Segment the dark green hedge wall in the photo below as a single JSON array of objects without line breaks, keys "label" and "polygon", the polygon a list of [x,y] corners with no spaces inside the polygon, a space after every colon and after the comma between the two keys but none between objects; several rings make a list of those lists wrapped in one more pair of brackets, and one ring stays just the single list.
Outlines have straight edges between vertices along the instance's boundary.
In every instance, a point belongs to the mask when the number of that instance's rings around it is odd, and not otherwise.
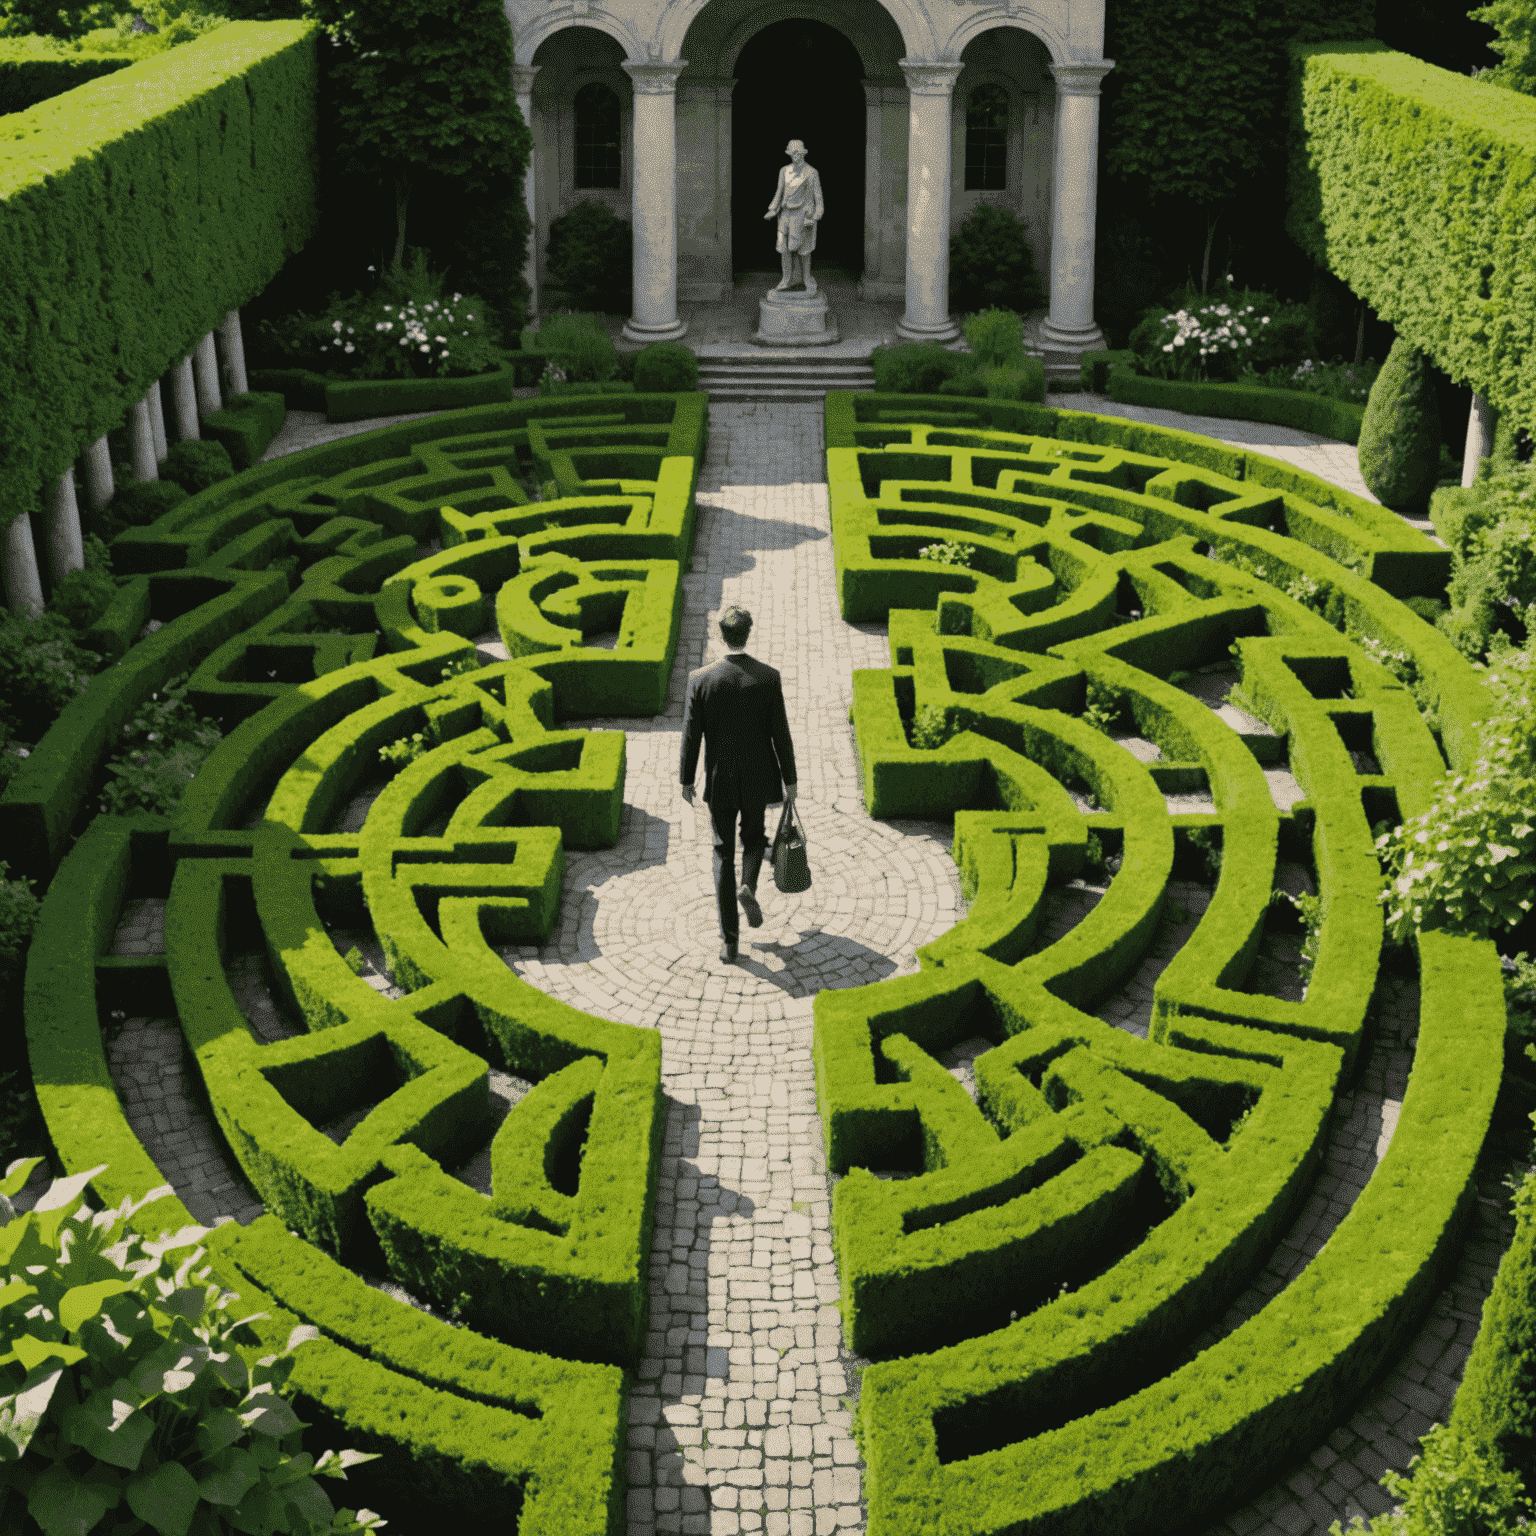
[{"label": "dark green hedge wall", "polygon": [[184,356],[193,342],[261,290],[314,229],[318,32],[309,22],[239,23],[10,117],[0,149],[0,389],[0,526],[30,506],[90,441],[119,425],[150,384]]},{"label": "dark green hedge wall", "polygon": [[1469,79],[1368,42],[1296,47],[1291,111],[1294,132],[1287,229],[1314,260],[1336,272],[1410,343],[1522,424],[1536,422],[1536,382],[1528,367],[1536,315],[1529,277],[1529,240],[1536,214],[1536,100]]}]

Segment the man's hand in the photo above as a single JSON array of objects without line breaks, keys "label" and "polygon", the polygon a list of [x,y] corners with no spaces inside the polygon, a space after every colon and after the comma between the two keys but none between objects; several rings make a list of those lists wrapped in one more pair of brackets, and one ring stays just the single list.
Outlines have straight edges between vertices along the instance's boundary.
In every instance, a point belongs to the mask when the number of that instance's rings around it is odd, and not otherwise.
[{"label": "man's hand", "polygon": [[686,803],[691,807],[695,805],[695,786],[691,784],[682,786],[682,795]]},{"label": "man's hand", "polygon": [[784,802],[787,809],[795,803],[797,791],[797,786],[793,785],[785,786],[784,793]]}]

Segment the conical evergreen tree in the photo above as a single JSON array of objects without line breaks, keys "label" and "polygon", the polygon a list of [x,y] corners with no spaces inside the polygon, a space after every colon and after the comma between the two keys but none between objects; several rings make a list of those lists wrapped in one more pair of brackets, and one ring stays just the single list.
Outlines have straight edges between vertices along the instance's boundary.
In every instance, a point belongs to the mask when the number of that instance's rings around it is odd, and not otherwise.
[{"label": "conical evergreen tree", "polygon": [[1422,513],[1438,478],[1442,435],[1438,401],[1429,365],[1423,354],[1401,337],[1397,338],[1371,391],[1364,415],[1358,446],[1358,463],[1367,488],[1384,505],[1400,512]]},{"label": "conical evergreen tree", "polygon": [[1518,1227],[1500,1264],[1450,1415],[1451,1427],[1463,1432],[1483,1450],[1497,1450],[1506,1465],[1519,1473],[1529,1489],[1536,1489],[1536,1175],[1527,1175],[1514,1201]]}]

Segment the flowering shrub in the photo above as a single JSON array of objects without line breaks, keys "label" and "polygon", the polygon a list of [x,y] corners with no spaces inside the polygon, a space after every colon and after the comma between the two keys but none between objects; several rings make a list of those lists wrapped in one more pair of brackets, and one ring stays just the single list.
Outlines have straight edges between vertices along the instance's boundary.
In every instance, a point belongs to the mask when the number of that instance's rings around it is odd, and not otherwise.
[{"label": "flowering shrub", "polygon": [[1159,378],[1197,380],[1236,380],[1245,370],[1262,370],[1300,359],[1310,334],[1310,321],[1304,305],[1280,303],[1275,295],[1251,290],[1230,290],[1223,295],[1188,295],[1179,309],[1149,309],[1129,337],[1129,347],[1136,355],[1140,371]]},{"label": "flowering shrub", "polygon": [[1497,638],[1496,631],[1515,632],[1530,620],[1521,618],[1536,602],[1536,471],[1522,464],[1501,471],[1487,472],[1469,489],[1454,487],[1436,497],[1435,526],[1453,551],[1453,572],[1447,595],[1450,609],[1438,623],[1469,659],[1480,660]]},{"label": "flowering shrub", "polygon": [[1250,367],[1239,375],[1238,382],[1272,388],[1280,388],[1310,393],[1363,405],[1369,397],[1370,389],[1380,371],[1381,364],[1372,359],[1355,365],[1337,358],[1327,363],[1309,357],[1294,365],[1284,364],[1259,372]]},{"label": "flowering shrub", "polygon": [[259,328],[263,343],[291,361],[311,360],[325,371],[356,379],[454,377],[483,373],[498,367],[506,354],[491,334],[485,305],[478,296],[460,293],[444,296],[442,274],[428,271],[424,252],[418,249],[400,273],[384,275],[375,294],[344,298],[333,292],[326,312],[318,318],[300,314],[276,323],[263,322]]},{"label": "flowering shrub", "polygon": [[344,1477],[347,1467],[377,1458],[348,1450],[316,1457],[300,1450],[302,1425],[284,1394],[296,1347],[320,1337],[314,1327],[296,1328],[281,1351],[267,1352],[246,1319],[229,1315],[234,1296],[212,1281],[202,1242],[209,1229],[195,1225],[152,1242],[126,1227],[127,1217],[171,1190],[163,1186],[112,1211],[90,1212],[81,1196],[101,1167],[55,1182],[31,1212],[17,1218],[10,1204],[41,1158],[11,1163],[0,1185],[0,1348],[0,1529],[56,1536],[154,1531],[161,1536],[222,1536],[228,1532],[294,1536],[371,1531],[386,1523],[368,1510],[336,1512],[315,1477]]},{"label": "flowering shrub", "polygon": [[1388,907],[1387,924],[1391,937],[1399,943],[1423,928],[1441,928],[1482,937],[1515,925],[1531,911],[1536,889],[1536,666],[1536,654],[1529,643],[1524,651],[1506,651],[1502,662],[1487,673],[1486,682],[1500,702],[1499,712],[1485,727],[1480,756],[1469,771],[1441,782],[1430,808],[1376,841],[1388,878],[1380,899]]},{"label": "flowering shrub", "polygon": [[924,546],[918,550],[918,558],[941,564],[957,566],[969,566],[974,547],[961,542],[943,542]]}]

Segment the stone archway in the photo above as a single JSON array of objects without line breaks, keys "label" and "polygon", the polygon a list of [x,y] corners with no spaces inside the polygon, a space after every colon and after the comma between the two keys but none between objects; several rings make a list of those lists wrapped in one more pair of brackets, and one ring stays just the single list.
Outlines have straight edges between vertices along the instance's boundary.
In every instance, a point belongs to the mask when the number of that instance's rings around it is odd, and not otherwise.
[{"label": "stone archway", "polygon": [[816,265],[821,269],[838,268],[857,278],[864,268],[866,106],[860,54],[843,32],[825,22],[798,18],[772,22],[754,34],[737,56],[732,104],[731,162],[732,266],[737,273],[777,270],[772,224],[764,218],[789,138],[802,138],[821,177],[828,215],[817,236]]}]

